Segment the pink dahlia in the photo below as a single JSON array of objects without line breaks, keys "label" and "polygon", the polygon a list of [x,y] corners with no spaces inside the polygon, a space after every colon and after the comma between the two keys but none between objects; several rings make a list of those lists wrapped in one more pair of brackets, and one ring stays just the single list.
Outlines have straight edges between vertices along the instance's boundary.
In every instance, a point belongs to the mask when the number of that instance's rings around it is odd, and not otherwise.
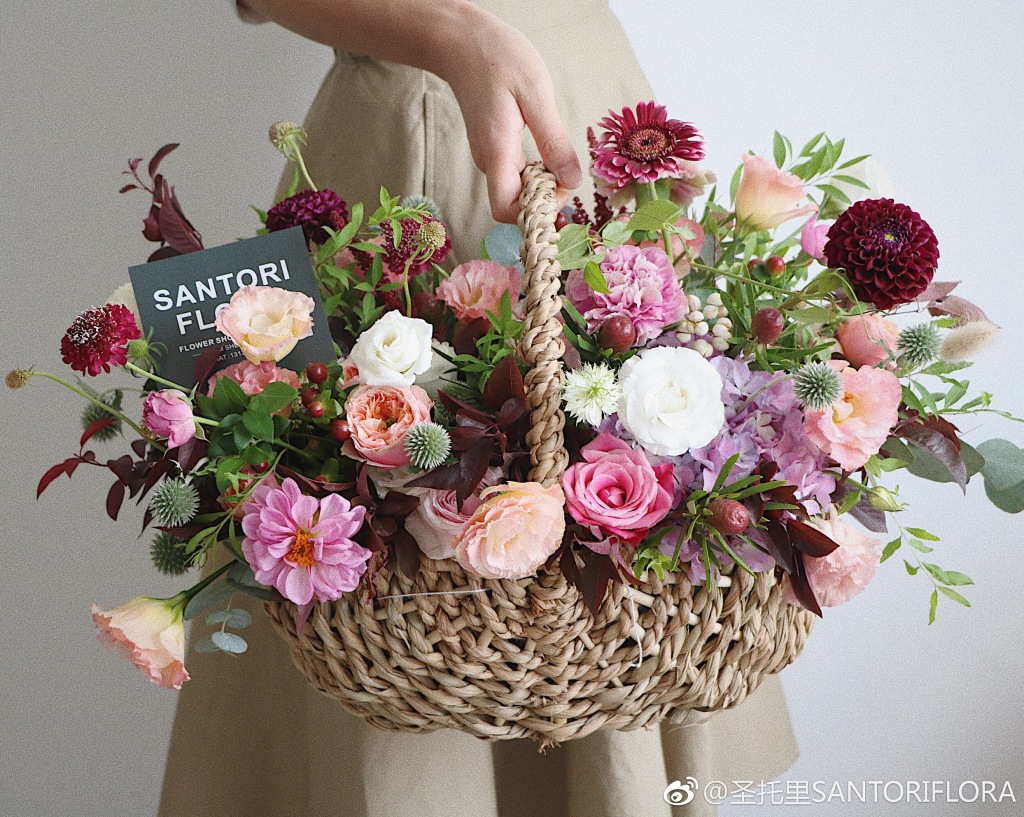
[{"label": "pink dahlia", "polygon": [[621,188],[633,181],[646,183],[665,178],[680,178],[683,174],[678,162],[701,160],[704,156],[701,137],[693,124],[667,118],[667,109],[653,102],[638,103],[635,111],[626,106],[619,115],[609,110],[609,115],[600,121],[599,126],[605,129],[591,150],[591,168],[594,175]]},{"label": "pink dahlia", "polygon": [[112,366],[124,365],[127,361],[127,345],[129,341],[141,338],[142,334],[131,311],[125,306],[118,304],[107,304],[101,307],[88,310],[79,315],[68,329],[61,342],[62,360],[75,370],[93,376],[98,375],[100,371],[109,372]]},{"label": "pink dahlia", "polygon": [[318,191],[304,190],[275,204],[267,213],[266,228],[271,232],[282,230],[296,226],[301,226],[307,241],[323,244],[328,240],[329,236],[323,227],[339,230],[347,223],[349,215],[348,207],[338,194],[331,190],[326,189]]},{"label": "pink dahlia", "polygon": [[687,302],[670,260],[662,249],[655,247],[641,248],[623,244],[608,251],[600,265],[609,291],[605,293],[596,292],[586,283],[583,271],[574,269],[568,277],[566,291],[568,298],[587,320],[589,331],[596,332],[607,320],[619,316],[626,316],[636,328],[636,344],[643,344],[661,334],[665,327],[683,319]]},{"label": "pink dahlia", "polygon": [[298,605],[337,600],[345,592],[355,589],[372,553],[352,540],[363,524],[365,507],[351,505],[348,500],[337,494],[330,494],[320,500],[302,494],[294,480],[288,478],[279,487],[271,476],[257,487],[244,505],[242,550],[258,582],[275,587],[284,596]]},{"label": "pink dahlia", "polygon": [[939,255],[937,239],[929,225],[912,208],[889,199],[866,199],[850,206],[830,227],[823,253],[829,267],[844,269],[857,297],[883,310],[912,301],[928,287],[936,271]]}]

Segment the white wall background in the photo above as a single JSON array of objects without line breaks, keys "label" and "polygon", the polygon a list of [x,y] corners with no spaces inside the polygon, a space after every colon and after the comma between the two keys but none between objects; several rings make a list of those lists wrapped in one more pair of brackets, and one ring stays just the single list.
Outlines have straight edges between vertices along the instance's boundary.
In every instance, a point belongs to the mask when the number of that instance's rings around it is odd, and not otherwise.
[{"label": "white wall background", "polygon": [[[100,301],[149,250],[135,230],[147,203],[142,195],[116,196],[127,157],[149,154],[168,140],[184,144],[165,164],[192,218],[213,245],[251,232],[255,224],[244,203],[265,204],[281,165],[263,137],[267,123],[280,117],[301,118],[329,61],[329,52],[272,27],[242,28],[221,3],[181,5],[139,0],[129,5],[92,2],[7,0],[0,38],[0,229],[2,369],[29,364],[59,372],[59,334],[77,312]],[[1020,75],[1024,13],[1013,0],[965,4],[951,0],[825,4],[799,0],[712,4],[674,0],[614,1],[659,97],[674,116],[698,123],[705,136],[710,166],[727,179],[743,150],[768,151],[776,127],[800,142],[822,129],[879,158],[896,182],[899,197],[923,214],[940,238],[942,278],[964,280],[960,290],[1007,331],[971,372],[974,382],[996,392],[1000,406],[1024,417],[1020,356],[1024,117]],[[167,594],[173,586],[154,579],[132,515],[116,526],[101,513],[107,480],[97,471],[57,482],[38,503],[32,497],[40,473],[75,450],[78,405],[54,388],[35,383],[28,391],[1,393],[0,480],[3,489],[0,658],[0,812],[24,817],[154,815],[174,699],[96,645],[87,611],[92,601],[111,606],[139,593]],[[1024,524],[989,507],[978,483],[964,502],[953,486],[902,485],[916,521],[942,536],[939,563],[973,575],[972,611],[943,603],[936,624],[926,626],[929,584],[892,561],[863,596],[821,621],[803,657],[782,675],[803,755],[786,780],[832,781],[1008,781],[1023,804],[1024,652],[1017,631],[1024,609],[1018,579]],[[1020,804],[729,806],[722,814],[907,815],[1008,815],[1024,813]],[[1024,446],[1024,427],[993,418],[963,424],[969,442],[1000,435]]]}]

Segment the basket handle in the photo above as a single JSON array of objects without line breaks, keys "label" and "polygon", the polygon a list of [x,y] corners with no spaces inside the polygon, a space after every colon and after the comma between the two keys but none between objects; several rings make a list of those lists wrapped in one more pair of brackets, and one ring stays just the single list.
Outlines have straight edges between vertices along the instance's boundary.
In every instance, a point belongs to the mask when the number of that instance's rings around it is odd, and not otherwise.
[{"label": "basket handle", "polygon": [[559,319],[562,303],[560,292],[560,266],[557,260],[557,234],[555,228],[557,210],[555,177],[539,163],[527,164],[522,174],[523,186],[519,201],[521,209],[518,221],[523,237],[521,256],[525,269],[524,329],[518,352],[530,368],[524,379],[531,428],[525,437],[530,449],[531,470],[528,479],[549,486],[558,482],[568,463],[563,434],[565,420],[561,405],[564,376],[561,363],[564,352],[562,325]]}]

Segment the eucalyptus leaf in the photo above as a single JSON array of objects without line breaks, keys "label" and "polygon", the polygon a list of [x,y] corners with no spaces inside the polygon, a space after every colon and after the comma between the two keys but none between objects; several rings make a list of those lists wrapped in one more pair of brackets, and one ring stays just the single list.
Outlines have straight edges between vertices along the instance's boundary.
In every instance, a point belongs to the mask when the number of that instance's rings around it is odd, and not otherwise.
[{"label": "eucalyptus leaf", "polygon": [[184,609],[183,616],[185,620],[191,620],[207,612],[226,604],[236,591],[224,582],[214,582],[203,589],[190,600]]},{"label": "eucalyptus leaf", "polygon": [[982,470],[986,483],[990,484],[993,490],[1000,492],[1011,489],[1024,481],[1024,451],[1010,441],[996,438],[985,441],[978,446],[978,451],[984,458],[984,466]]},{"label": "eucalyptus leaf", "polygon": [[244,639],[236,634],[222,631],[218,631],[211,634],[210,638],[219,650],[239,655],[247,650],[248,645]]},{"label": "eucalyptus leaf", "polygon": [[489,259],[504,266],[513,266],[521,268],[521,264],[519,256],[523,235],[517,226],[509,224],[496,224],[484,238],[484,248]]},{"label": "eucalyptus leaf", "polygon": [[194,644],[193,648],[196,652],[207,653],[211,653],[219,651],[211,636],[207,635]]},{"label": "eucalyptus leaf", "polygon": [[[908,472],[920,478],[939,483],[946,483],[955,481],[948,467],[940,461],[926,449],[916,445],[912,447],[913,459],[907,467]],[[967,469],[967,480],[982,470],[986,463],[986,459],[974,448],[961,440],[960,456]],[[887,449],[890,443],[886,442]]]},{"label": "eucalyptus leaf", "polygon": [[223,625],[237,629],[245,629],[252,623],[252,619],[251,615],[247,610],[239,608],[232,608],[228,609],[216,610],[208,615],[205,620],[207,625],[212,626]]}]

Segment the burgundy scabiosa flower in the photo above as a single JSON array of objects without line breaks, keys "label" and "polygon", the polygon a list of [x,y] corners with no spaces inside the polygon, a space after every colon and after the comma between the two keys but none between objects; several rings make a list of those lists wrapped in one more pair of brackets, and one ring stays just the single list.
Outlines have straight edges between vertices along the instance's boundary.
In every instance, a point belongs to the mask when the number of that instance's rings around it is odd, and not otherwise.
[{"label": "burgundy scabiosa flower", "polygon": [[273,232],[296,226],[302,226],[307,241],[323,244],[328,240],[329,236],[323,227],[339,230],[347,223],[349,215],[347,204],[338,194],[330,189],[317,190],[304,190],[275,204],[267,213],[266,226],[268,231]]},{"label": "burgundy scabiosa flower", "polygon": [[430,268],[432,264],[441,264],[451,251],[451,238],[443,223],[429,216],[425,216],[420,220],[411,217],[400,220],[401,236],[397,247],[394,241],[394,230],[391,222],[387,221],[381,224],[384,250],[384,262],[392,276],[402,276],[406,263],[410,263],[409,274],[414,276]]},{"label": "burgundy scabiosa flower", "polygon": [[883,310],[911,301],[928,287],[936,270],[939,256],[937,239],[929,225],[914,211],[906,205],[884,198],[863,200],[850,206],[829,229],[823,253],[829,267],[844,269],[857,297]]},{"label": "burgundy scabiosa flower", "polygon": [[131,311],[127,307],[117,304],[107,304],[101,307],[88,310],[79,315],[68,329],[61,342],[62,360],[75,370],[93,376],[98,375],[100,371],[109,372],[112,366],[124,365],[127,361],[127,346],[130,341],[141,338],[142,334]]},{"label": "burgundy scabiosa flower", "polygon": [[692,124],[668,118],[666,108],[653,102],[638,103],[635,111],[627,107],[619,114],[612,112],[598,123],[605,130],[591,149],[593,174],[621,189],[633,180],[644,183],[664,178],[679,178],[682,173],[678,161],[698,161],[704,157],[701,136]]}]

